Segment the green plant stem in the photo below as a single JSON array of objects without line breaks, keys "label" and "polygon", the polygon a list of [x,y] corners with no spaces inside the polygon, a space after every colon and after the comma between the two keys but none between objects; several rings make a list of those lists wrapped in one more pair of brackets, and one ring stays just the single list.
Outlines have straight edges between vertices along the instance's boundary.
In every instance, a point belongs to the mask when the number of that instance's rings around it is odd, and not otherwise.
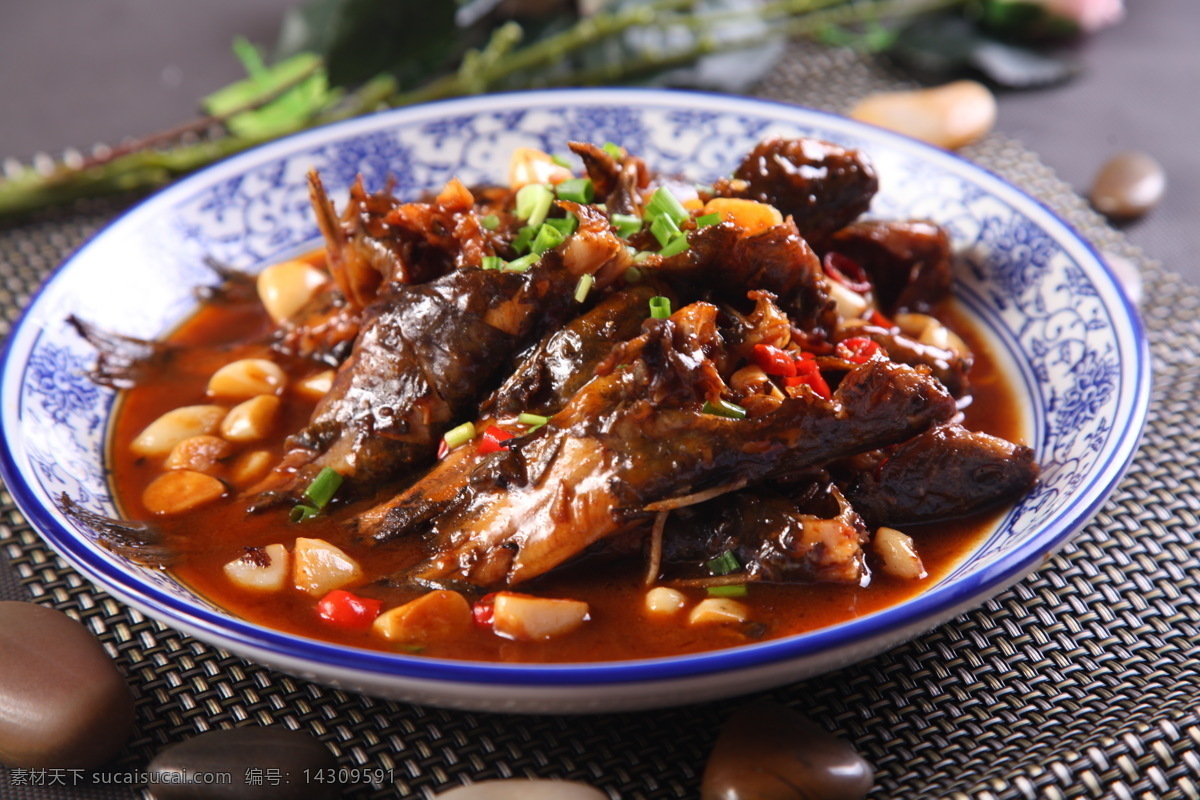
[{"label": "green plant stem", "polygon": [[581,20],[567,30],[537,42],[511,54],[502,62],[491,68],[486,76],[470,76],[461,71],[441,77],[414,91],[400,93],[387,99],[388,104],[394,107],[411,105],[468,94],[473,81],[478,86],[481,77],[487,86],[493,85],[514,74],[554,64],[572,52],[640,25],[658,24],[658,15],[683,9],[692,6],[695,0],[661,0],[650,4],[631,7]]},{"label": "green plant stem", "polygon": [[[488,91],[510,77],[550,67],[582,48],[642,25],[683,25],[699,29],[738,18],[739,12],[727,11],[685,15],[676,13],[691,7],[695,0],[661,0],[584,19],[566,30],[495,59],[480,58],[415,90],[402,90],[391,76],[381,75],[317,111],[311,117],[270,136],[239,136],[231,134],[214,139],[153,150],[150,146],[165,139],[166,133],[146,138],[139,149],[87,161],[80,168],[58,163],[48,175],[31,166],[0,183],[0,218],[86,197],[154,188],[215,161],[277,137],[318,125],[378,110]],[[690,63],[704,55],[749,47],[780,36],[812,36],[824,26],[905,16],[964,4],[965,0],[773,0],[752,13],[772,23],[766,35],[721,41],[704,35],[685,51],[627,61],[599,69],[583,69],[560,77],[557,85],[588,85],[625,80]],[[167,132],[176,134],[221,122],[232,114],[208,117]],[[290,84],[231,113],[236,113],[259,106],[296,84]],[[540,85],[533,76],[526,85]]]}]

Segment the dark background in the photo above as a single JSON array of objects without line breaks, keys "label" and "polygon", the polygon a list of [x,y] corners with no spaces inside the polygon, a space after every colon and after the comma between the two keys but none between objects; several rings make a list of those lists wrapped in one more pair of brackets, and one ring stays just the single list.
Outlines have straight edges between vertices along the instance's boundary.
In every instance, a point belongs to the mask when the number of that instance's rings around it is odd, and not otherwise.
[{"label": "dark background", "polygon": [[[294,0],[3,0],[0,7],[0,158],[28,159],[40,151],[58,153],[69,146],[85,151],[98,142],[109,144],[162,129],[193,116],[197,98],[244,75],[229,46],[238,33],[260,44],[273,44],[280,15]],[[1076,54],[1085,70],[1065,87],[1001,94],[998,130],[1025,143],[1079,192],[1085,195],[1101,162],[1123,149],[1144,149],[1168,168],[1168,192],[1162,206],[1125,230],[1154,259],[1200,283],[1200,219],[1195,215],[1200,194],[1200,152],[1196,144],[1200,123],[1200,3],[1195,0],[1128,0],[1126,20],[1079,43]]]},{"label": "dark background", "polygon": [[[98,142],[110,144],[163,129],[192,117],[199,97],[244,75],[229,46],[238,33],[259,44],[273,45],[281,13],[292,0],[0,0],[0,158],[28,159],[40,151],[58,153],[69,146],[85,151]],[[1196,144],[1200,123],[1200,3],[1195,0],[1127,0],[1126,20],[1079,43],[1076,54],[1085,70],[1070,84],[1049,89],[1001,94],[998,130],[1023,142],[1078,191],[1085,195],[1100,164],[1121,149],[1141,149],[1156,157],[1168,170],[1168,193],[1161,207],[1125,230],[1152,258],[1200,283],[1200,217],[1200,151]]]}]

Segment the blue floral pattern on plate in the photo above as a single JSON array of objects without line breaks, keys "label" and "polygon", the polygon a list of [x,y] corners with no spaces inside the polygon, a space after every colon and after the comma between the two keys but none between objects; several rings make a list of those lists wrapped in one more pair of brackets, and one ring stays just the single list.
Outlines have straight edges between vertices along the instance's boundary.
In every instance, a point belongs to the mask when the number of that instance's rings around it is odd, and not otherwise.
[{"label": "blue floral pattern on plate", "polygon": [[[166,618],[177,623],[199,606],[213,611],[200,626],[214,642],[230,645],[222,614],[160,572],[129,566],[94,544],[94,533],[57,513],[52,500],[64,491],[91,511],[116,514],[104,462],[105,440],[114,404],[113,392],[94,386],[85,375],[93,354],[63,320],[72,312],[107,329],[149,338],[168,330],[191,312],[193,286],[212,282],[205,255],[250,271],[313,246],[318,235],[309,207],[305,175],[315,167],[339,204],[359,174],[372,191],[390,184],[399,195],[414,197],[457,176],[468,184],[505,181],[508,155],[518,145],[562,153],[568,140],[621,143],[661,171],[704,182],[731,171],[741,155],[766,134],[816,136],[863,149],[875,161],[882,183],[871,214],[935,219],[950,230],[960,257],[956,286],[964,306],[990,334],[1027,403],[1028,435],[1045,470],[1037,488],[1009,512],[989,539],[925,597],[837,636],[884,641],[883,625],[914,627],[981,599],[1021,574],[1094,514],[1131,457],[1145,414],[1149,385],[1140,325],[1108,271],[1086,244],[1039,204],[982,170],[949,154],[845,119],[793,107],[695,94],[646,91],[533,93],[453,102],[379,115],[300,135],[217,165],[151,199],[100,235],[55,275],[11,337],[3,375],[6,479],[51,543],[92,577],[145,604],[177,607]],[[793,657],[824,645],[821,633],[765,651],[771,658]],[[729,656],[692,658],[694,671],[729,667]],[[154,586],[158,594],[146,600],[141,584]],[[280,651],[295,655],[296,646],[284,640]]]}]

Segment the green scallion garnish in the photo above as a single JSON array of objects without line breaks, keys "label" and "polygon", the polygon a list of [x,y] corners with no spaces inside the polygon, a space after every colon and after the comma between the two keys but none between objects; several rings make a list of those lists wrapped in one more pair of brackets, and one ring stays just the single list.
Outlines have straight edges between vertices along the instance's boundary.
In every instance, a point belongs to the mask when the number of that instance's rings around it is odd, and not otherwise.
[{"label": "green scallion garnish", "polygon": [[446,432],[444,436],[444,440],[446,444],[447,450],[453,450],[462,445],[474,439],[476,435],[475,427],[472,422],[466,422]]},{"label": "green scallion garnish", "polygon": [[721,221],[721,215],[716,212],[698,217],[695,220],[697,228],[701,228],[719,224]]},{"label": "green scallion garnish", "polygon": [[653,219],[665,216],[670,218],[677,225],[690,217],[689,213],[667,187],[659,187],[654,193],[646,207],[646,216]]},{"label": "green scallion garnish", "polygon": [[690,245],[685,235],[682,232],[670,241],[660,250],[659,255],[664,258],[680,254],[690,249]]},{"label": "green scallion garnish", "polygon": [[734,553],[728,550],[717,557],[706,562],[706,566],[713,575],[723,576],[734,572],[741,568],[741,564]]},{"label": "green scallion garnish", "polygon": [[602,147],[602,150],[616,160],[620,160],[624,158],[624,151],[620,146],[610,141],[605,143]]},{"label": "green scallion garnish", "polygon": [[535,253],[531,253],[507,263],[502,269],[503,272],[507,272],[522,273],[526,271],[535,263],[540,259],[540,255]]},{"label": "green scallion garnish", "polygon": [[528,225],[521,228],[512,243],[513,249],[518,253],[524,253],[528,252],[530,245],[537,233],[538,229]]},{"label": "green scallion garnish", "polygon": [[674,220],[667,216],[663,215],[654,218],[650,227],[652,233],[659,242],[660,247],[665,247],[680,234],[680,230]]},{"label": "green scallion garnish", "polygon": [[496,230],[500,224],[500,220],[498,216],[494,214],[490,214],[482,217],[479,220],[480,224],[487,230]]},{"label": "green scallion garnish", "polygon": [[342,476],[336,471],[326,466],[304,491],[304,496],[311,501],[319,510],[327,505],[343,482]]},{"label": "green scallion garnish", "polygon": [[595,199],[594,183],[588,178],[574,178],[560,182],[555,189],[557,196],[561,200],[585,204],[589,204]]},{"label": "green scallion garnish", "polygon": [[518,191],[516,197],[516,215],[521,219],[527,221],[528,225],[536,228],[544,222],[553,202],[554,194],[545,186],[541,184],[527,184]]},{"label": "green scallion garnish", "polygon": [[580,277],[574,292],[574,298],[576,302],[584,302],[594,283],[594,277],[590,274],[585,274]]},{"label": "green scallion garnish", "polygon": [[748,587],[744,584],[731,584],[729,585],[723,585],[707,587],[707,595],[715,597],[742,597],[748,595]]},{"label": "green scallion garnish", "polygon": [[633,284],[640,283],[643,278],[642,271],[636,267],[628,267],[623,275],[623,278],[626,283]]},{"label": "green scallion garnish", "polygon": [[289,513],[289,520],[293,523],[301,523],[320,515],[320,510],[314,507],[302,504],[298,504],[291,509]]},{"label": "green scallion garnish", "polygon": [[744,419],[746,416],[746,410],[742,407],[736,404],[720,399],[715,402],[706,401],[701,409],[703,413],[726,417],[732,419]]},{"label": "green scallion garnish", "polygon": [[635,264],[643,264],[656,255],[657,254],[647,251],[639,251],[633,254],[633,260]]},{"label": "green scallion garnish", "polygon": [[487,270],[499,270],[503,268],[506,262],[501,258],[497,256],[484,256],[481,260],[481,268]]},{"label": "green scallion garnish", "polygon": [[549,418],[545,416],[531,413],[523,413],[525,412],[519,414],[517,419],[518,423],[529,425],[540,426],[544,425],[548,422]]},{"label": "green scallion garnish", "polygon": [[671,313],[671,303],[670,299],[664,296],[655,296],[649,300],[650,312],[651,319],[666,319],[670,317]]},{"label": "green scallion garnish", "polygon": [[640,217],[633,215],[614,213],[610,219],[611,224],[615,229],[618,236],[627,239],[641,230],[643,226],[643,221]]},{"label": "green scallion garnish", "polygon": [[554,227],[544,223],[539,229],[538,233],[530,247],[532,254],[540,255],[556,247],[564,242],[566,238],[563,233]]},{"label": "green scallion garnish", "polygon": [[572,169],[573,167],[572,163],[564,156],[560,154],[551,154],[551,158],[552,162],[559,166],[563,167],[567,169]]},{"label": "green scallion garnish", "polygon": [[572,214],[568,214],[565,218],[556,218],[548,219],[543,223],[543,227],[550,226],[557,230],[565,236],[571,235],[578,229],[579,221],[576,216]]}]

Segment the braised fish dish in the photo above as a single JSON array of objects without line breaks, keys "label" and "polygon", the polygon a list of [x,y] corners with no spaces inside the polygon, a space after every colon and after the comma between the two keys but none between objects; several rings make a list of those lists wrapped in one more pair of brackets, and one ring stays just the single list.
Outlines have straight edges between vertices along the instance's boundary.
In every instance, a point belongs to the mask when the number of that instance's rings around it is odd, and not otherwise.
[{"label": "braised fish dish", "polygon": [[219,265],[195,316],[161,342],[140,341],[73,320],[98,353],[93,379],[122,391],[109,457],[124,520],[101,520],[64,499],[68,512],[87,517],[109,547],[140,563],[160,566],[234,613],[271,627],[354,646],[456,659],[571,662],[655,657],[742,645],[829,625],[904,600],[948,570],[1039,477],[1003,371],[951,296],[954,253],[949,233],[929,220],[881,220],[868,214],[879,181],[867,156],[827,141],[771,138],[758,143],[731,175],[700,186],[661,173],[617,144],[571,142],[563,156],[522,148],[513,153],[505,184],[468,187],[456,179],[419,199],[356,183],[339,209],[314,172],[308,184],[324,247],[250,276]]}]

